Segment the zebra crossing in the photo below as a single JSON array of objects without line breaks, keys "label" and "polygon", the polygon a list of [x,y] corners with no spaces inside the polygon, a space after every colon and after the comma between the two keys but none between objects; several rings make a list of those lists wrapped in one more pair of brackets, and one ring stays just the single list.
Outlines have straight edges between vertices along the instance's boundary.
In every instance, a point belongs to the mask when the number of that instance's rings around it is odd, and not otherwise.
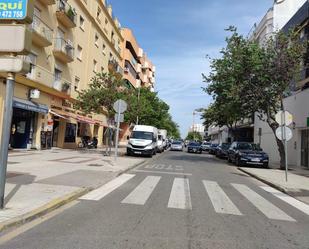
[{"label": "zebra crossing", "polygon": [[[269,219],[274,220],[279,220],[283,221],[296,222],[296,220],[287,214],[268,200],[244,184],[233,183],[229,184],[244,198],[261,213]],[[229,197],[218,183],[214,181],[202,180],[207,195],[216,213],[221,214],[240,216],[244,216],[244,215]],[[172,209],[176,209],[191,210],[194,205],[191,203],[190,182],[188,178],[175,177],[171,188],[169,198],[167,202],[167,208]],[[140,205],[145,205],[161,181],[161,176],[146,176],[121,202],[121,204]],[[105,185],[79,198],[82,200],[86,200],[99,201],[135,177],[135,174],[123,174]],[[281,200],[304,213],[304,214],[309,215],[309,205],[308,205],[270,187],[266,186],[260,186],[261,190]]]}]

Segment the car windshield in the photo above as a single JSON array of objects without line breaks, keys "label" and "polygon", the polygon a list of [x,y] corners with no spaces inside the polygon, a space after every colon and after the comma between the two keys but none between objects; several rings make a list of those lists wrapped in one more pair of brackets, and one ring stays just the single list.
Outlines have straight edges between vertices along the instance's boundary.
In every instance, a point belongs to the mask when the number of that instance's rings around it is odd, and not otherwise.
[{"label": "car windshield", "polygon": [[239,143],[237,147],[239,150],[252,150],[253,148],[251,144],[249,143]]},{"label": "car windshield", "polygon": [[196,142],[192,142],[188,145],[191,146],[200,146],[200,143]]},{"label": "car windshield", "polygon": [[153,133],[151,132],[137,131],[133,131],[131,135],[131,138],[136,139],[151,140],[152,140],[153,136]]},{"label": "car windshield", "polygon": [[230,146],[230,144],[223,144],[220,146],[224,149],[228,149]]},{"label": "car windshield", "polygon": [[175,142],[171,143],[174,145],[181,145],[183,143],[181,142],[177,141]]}]

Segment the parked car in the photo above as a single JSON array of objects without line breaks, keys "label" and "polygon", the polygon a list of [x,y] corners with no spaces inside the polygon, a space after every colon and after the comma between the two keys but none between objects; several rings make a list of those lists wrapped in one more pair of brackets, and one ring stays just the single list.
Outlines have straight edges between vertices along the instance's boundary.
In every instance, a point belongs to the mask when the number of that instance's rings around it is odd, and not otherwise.
[{"label": "parked car", "polygon": [[223,143],[219,145],[216,150],[216,156],[219,158],[227,158],[228,156],[228,151],[231,144],[227,143]]},{"label": "parked car", "polygon": [[216,154],[216,150],[218,146],[218,144],[211,144],[209,148],[209,154],[215,155]]},{"label": "parked car", "polygon": [[203,151],[209,151],[209,150],[211,143],[209,142],[203,142],[201,146]]},{"label": "parked car", "polygon": [[245,142],[233,142],[228,151],[228,161],[234,163],[238,166],[247,165],[254,165],[261,166],[267,168],[269,163],[269,158],[267,154],[261,150],[256,150],[256,149],[251,143]]},{"label": "parked car", "polygon": [[172,143],[170,149],[170,151],[183,151],[183,143],[180,141],[175,141],[173,142]]},{"label": "parked car", "polygon": [[201,143],[197,142],[190,142],[187,146],[187,152],[190,153],[197,153],[201,154],[202,152],[202,150]]}]

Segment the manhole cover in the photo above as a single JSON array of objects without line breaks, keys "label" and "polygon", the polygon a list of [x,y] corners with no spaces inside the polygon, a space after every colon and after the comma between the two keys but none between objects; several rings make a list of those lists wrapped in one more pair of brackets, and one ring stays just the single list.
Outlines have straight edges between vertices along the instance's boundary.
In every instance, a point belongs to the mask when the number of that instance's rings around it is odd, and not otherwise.
[{"label": "manhole cover", "polygon": [[95,167],[102,167],[104,165],[100,164],[88,164],[88,166]]}]

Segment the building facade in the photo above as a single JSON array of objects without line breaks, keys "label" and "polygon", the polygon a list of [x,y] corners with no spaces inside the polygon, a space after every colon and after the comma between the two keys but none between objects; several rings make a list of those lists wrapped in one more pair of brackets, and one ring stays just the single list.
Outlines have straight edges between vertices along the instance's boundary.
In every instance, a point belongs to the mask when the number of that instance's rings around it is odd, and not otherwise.
[{"label": "building facade", "polygon": [[[309,168],[309,88],[309,59],[308,55],[309,49],[307,49],[307,54],[304,58],[303,68],[294,82],[291,82],[290,91],[290,96],[284,99],[284,108],[293,115],[294,121],[290,128],[292,129],[293,137],[288,143],[287,154],[288,152],[288,162],[290,167],[305,167]],[[305,0],[303,5],[299,7],[299,1],[295,1],[293,7],[289,15],[287,15],[287,9],[283,10],[286,12],[280,16],[285,16],[284,23],[282,18],[276,21],[276,15],[273,16],[273,22],[276,23],[280,22],[283,23],[282,30],[286,32],[291,29],[293,29],[297,31],[301,40],[307,41],[309,37],[309,2]],[[260,143],[263,150],[269,154],[271,164],[279,164],[280,159],[275,137],[268,124],[260,120],[256,114],[254,126],[254,139],[255,143]],[[286,4],[291,4],[291,1],[287,1]],[[260,25],[260,29],[263,29],[263,25]],[[278,5],[274,4],[274,9]],[[255,34],[259,33],[258,29]],[[293,12],[297,9],[296,13]]]},{"label": "building facade", "polygon": [[[93,114],[87,115],[74,109],[73,105],[79,92],[87,88],[91,78],[98,72],[113,70],[121,74],[124,72],[121,67],[122,59],[121,45],[124,41],[118,20],[113,15],[111,5],[107,6],[105,0],[35,0],[33,22],[29,27],[32,31],[32,47],[31,52],[25,59],[32,65],[29,73],[25,75],[17,75],[14,95],[11,140],[11,148],[30,148],[41,149],[53,146],[64,148],[76,148],[83,136],[97,137],[100,145],[103,141],[104,130],[108,125],[108,119],[103,115]],[[5,74],[1,74],[0,87],[0,120],[3,120],[3,101],[5,97]]]}]

